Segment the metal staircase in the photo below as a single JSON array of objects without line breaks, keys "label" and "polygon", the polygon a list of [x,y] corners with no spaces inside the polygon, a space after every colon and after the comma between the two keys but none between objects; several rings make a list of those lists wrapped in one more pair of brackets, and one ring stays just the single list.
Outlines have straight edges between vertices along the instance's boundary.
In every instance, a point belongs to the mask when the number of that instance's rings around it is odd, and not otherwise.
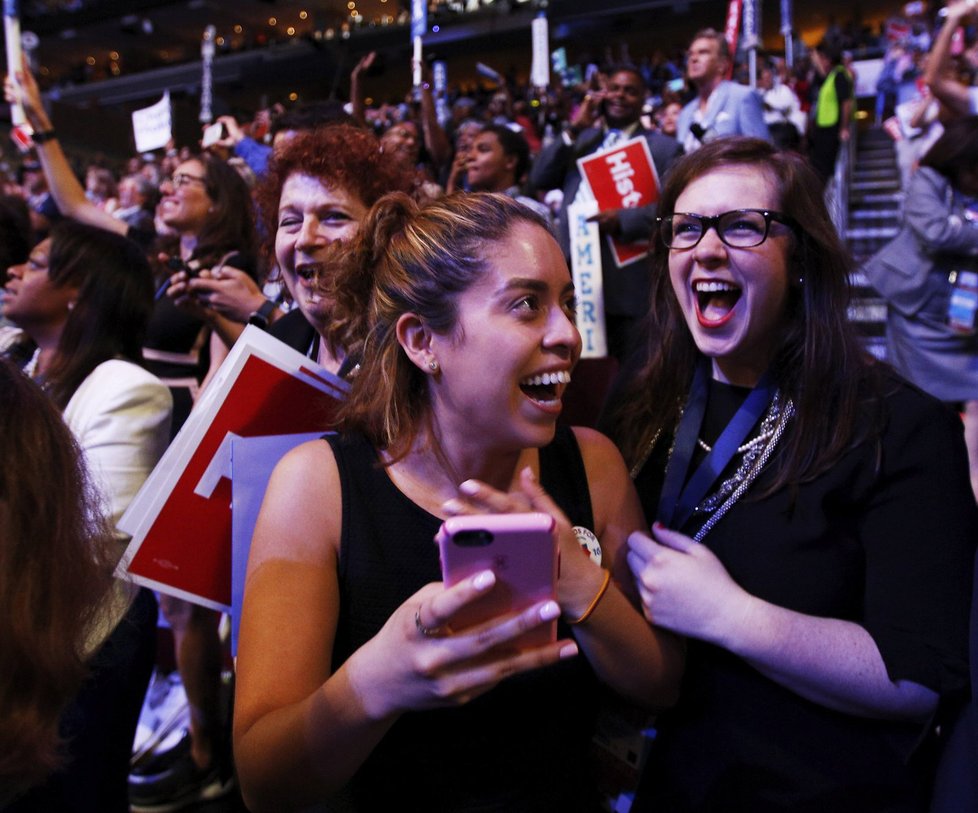
[{"label": "metal staircase", "polygon": [[849,186],[849,201],[846,239],[857,269],[851,278],[852,298],[849,313],[850,318],[858,327],[870,352],[880,358],[885,356],[885,333],[886,305],[857,268],[898,233],[900,227],[904,195],[893,141],[881,128],[871,128],[860,133]]}]

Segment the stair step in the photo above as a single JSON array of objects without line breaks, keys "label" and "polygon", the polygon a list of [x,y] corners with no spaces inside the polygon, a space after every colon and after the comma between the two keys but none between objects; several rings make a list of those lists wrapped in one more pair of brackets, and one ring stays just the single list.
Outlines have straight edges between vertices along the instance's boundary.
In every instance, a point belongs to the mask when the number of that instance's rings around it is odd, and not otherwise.
[{"label": "stair step", "polygon": [[899,231],[899,226],[881,226],[879,227],[866,227],[848,228],[846,232],[846,238],[849,240],[865,240],[876,239],[887,240],[891,239],[897,235]]},{"label": "stair step", "polygon": [[855,170],[852,175],[851,188],[860,188],[863,184],[870,183],[881,183],[885,184],[886,188],[899,188],[901,181],[900,173],[895,173],[888,170]]},{"label": "stair step", "polygon": [[880,209],[849,208],[849,217],[850,221],[857,220],[891,220],[899,224],[901,215],[900,208],[892,208]]},{"label": "stair step", "polygon": [[893,142],[881,128],[873,128],[860,135],[849,188],[848,222],[845,235],[850,252],[858,268],[850,274],[849,282],[853,294],[847,314],[859,334],[866,350],[877,358],[886,360],[885,328],[887,306],[859,268],[861,263],[874,254],[900,232],[904,196],[900,171]]},{"label": "stair step", "polygon": [[884,337],[863,337],[862,341],[866,350],[876,358],[882,361],[886,361],[886,343]]},{"label": "stair step", "polygon": [[891,177],[900,177],[899,169],[893,165],[885,164],[870,165],[856,164],[853,168],[853,176],[864,175]]},{"label": "stair step", "polygon": [[850,186],[850,190],[858,192],[863,191],[878,190],[876,191],[890,190],[895,191],[899,189],[900,185],[899,179],[894,180],[876,181],[861,181],[853,182]]},{"label": "stair step", "polygon": [[866,336],[877,335],[881,336],[885,334],[887,309],[885,304],[873,306],[849,306],[848,319],[857,329],[860,334]]},{"label": "stair step", "polygon": [[872,204],[893,203],[902,203],[905,197],[903,191],[898,192],[876,193],[870,192],[850,195],[850,203]]}]

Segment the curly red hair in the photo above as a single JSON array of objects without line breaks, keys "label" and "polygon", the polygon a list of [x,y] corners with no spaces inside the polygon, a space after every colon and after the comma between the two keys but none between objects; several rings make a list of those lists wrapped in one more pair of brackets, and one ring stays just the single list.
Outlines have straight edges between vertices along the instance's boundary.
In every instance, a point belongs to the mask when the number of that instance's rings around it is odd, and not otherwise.
[{"label": "curly red hair", "polygon": [[359,199],[368,208],[386,193],[398,191],[409,192],[413,185],[413,176],[380,153],[379,142],[374,135],[364,129],[338,123],[299,133],[277,148],[269,165],[267,173],[257,189],[257,195],[266,251],[273,254],[279,202],[285,181],[293,174],[300,173],[319,178],[327,186],[340,188]]}]

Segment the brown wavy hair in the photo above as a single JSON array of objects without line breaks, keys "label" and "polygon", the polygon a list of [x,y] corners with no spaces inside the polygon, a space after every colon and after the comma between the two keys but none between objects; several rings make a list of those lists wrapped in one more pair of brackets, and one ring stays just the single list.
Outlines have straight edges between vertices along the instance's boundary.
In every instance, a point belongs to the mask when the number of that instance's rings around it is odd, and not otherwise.
[{"label": "brown wavy hair", "polygon": [[383,157],[377,138],[367,130],[345,124],[336,124],[298,133],[275,150],[266,174],[256,190],[266,257],[272,257],[278,222],[278,211],[283,185],[292,174],[301,173],[320,179],[326,186],[340,188],[357,198],[368,208],[388,192],[409,192],[412,188],[414,176]]},{"label": "brown wavy hair", "polygon": [[258,243],[251,192],[239,173],[225,161],[208,153],[193,155],[190,160],[197,160],[204,168],[204,177],[207,193],[212,203],[212,210],[205,223],[196,236],[197,240],[192,257],[198,259],[205,268],[217,263],[229,252],[238,252],[253,262],[257,253]]},{"label": "brown wavy hair", "polygon": [[[855,442],[864,386],[876,366],[863,349],[848,317],[850,260],[825,207],[817,178],[805,159],[762,140],[738,136],[716,139],[679,161],[672,169],[657,208],[660,216],[672,215],[678,195],[694,180],[722,166],[747,166],[771,175],[781,196],[777,208],[794,221],[795,237],[788,272],[802,283],[790,287],[784,330],[772,363],[772,373],[782,393],[794,401],[793,429],[784,436],[780,470],[766,494],[786,484],[806,481],[825,471]],[[608,410],[610,431],[631,466],[639,462],[658,431],[670,437],[685,401],[699,354],[671,284],[668,266],[669,252],[656,233],[651,262],[652,288],[643,349],[644,363]]]},{"label": "brown wavy hair", "polygon": [[505,239],[516,223],[527,223],[547,229],[545,221],[533,211],[505,195],[490,193],[458,193],[420,205],[403,192],[387,195],[371,208],[355,240],[336,248],[322,276],[325,292],[335,303],[329,340],[360,357],[360,370],[339,415],[341,429],[363,432],[376,447],[387,451],[393,461],[406,455],[430,411],[427,378],[405,354],[396,337],[396,324],[401,314],[414,313],[434,332],[448,335],[457,325],[457,298],[485,274],[493,244]]},{"label": "brown wavy hair", "polygon": [[61,712],[78,690],[86,673],[83,650],[85,635],[111,582],[108,548],[109,532],[98,509],[98,499],[89,481],[74,439],[51,400],[13,365],[0,359],[0,478],[0,721],[0,806],[45,777],[61,763],[58,723]]}]

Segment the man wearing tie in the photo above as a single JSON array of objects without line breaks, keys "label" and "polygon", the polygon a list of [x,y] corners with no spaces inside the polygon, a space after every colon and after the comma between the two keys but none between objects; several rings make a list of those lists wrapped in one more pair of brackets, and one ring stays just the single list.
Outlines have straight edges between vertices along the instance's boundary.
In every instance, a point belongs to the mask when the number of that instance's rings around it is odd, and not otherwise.
[{"label": "man wearing tie", "polygon": [[[587,95],[564,133],[541,151],[530,172],[530,185],[539,190],[561,188],[564,196],[559,215],[557,236],[566,258],[570,256],[570,241],[567,210],[577,197],[582,180],[577,165],[578,159],[610,148],[623,141],[638,137],[646,139],[660,181],[683,151],[676,140],[643,128],[640,119],[646,89],[641,74],[629,66],[610,70],[605,88]],[[648,259],[638,259],[618,268],[606,235],[626,243],[650,240],[655,223],[656,205],[628,209],[613,209],[600,212],[592,218],[599,226],[609,353],[620,360],[625,356],[640,317],[647,311],[650,281]]]}]

